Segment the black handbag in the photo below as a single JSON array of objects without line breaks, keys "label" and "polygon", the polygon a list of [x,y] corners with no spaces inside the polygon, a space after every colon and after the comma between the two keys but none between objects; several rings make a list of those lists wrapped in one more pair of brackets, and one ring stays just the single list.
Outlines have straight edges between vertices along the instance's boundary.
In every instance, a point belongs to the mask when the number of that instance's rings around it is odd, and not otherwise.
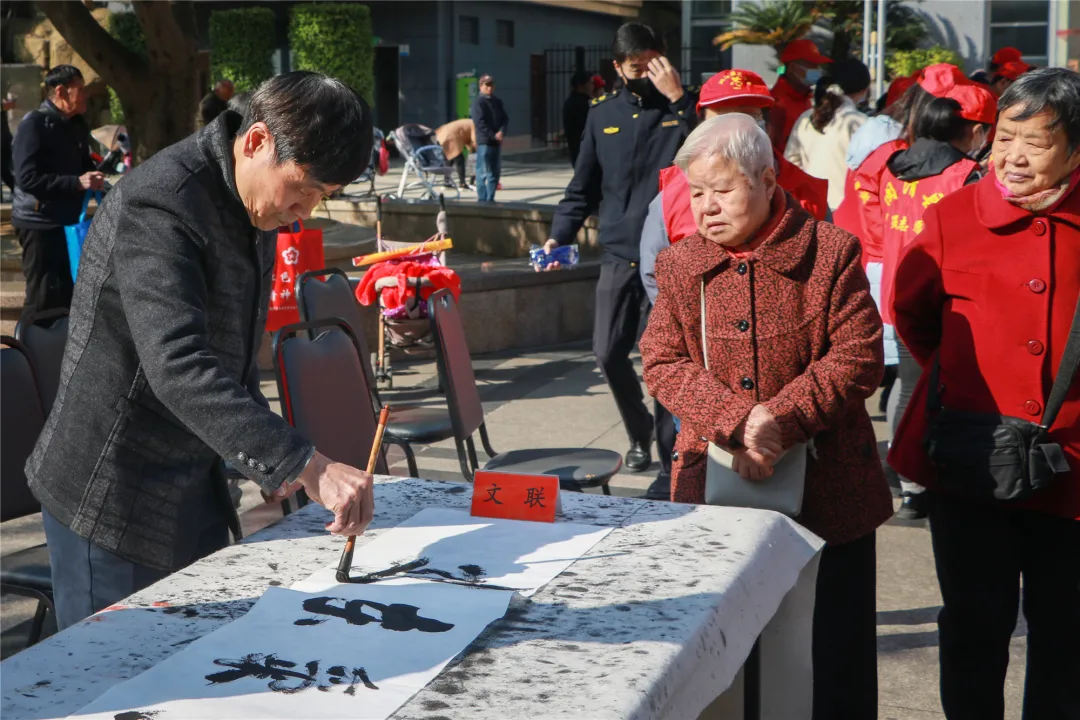
[{"label": "black handbag", "polygon": [[1007,416],[950,409],[944,406],[941,397],[946,388],[939,385],[940,361],[936,359],[933,366],[927,400],[929,425],[923,447],[938,470],[938,485],[945,491],[975,499],[1011,501],[1022,500],[1051,484],[1057,474],[1071,471],[1061,445],[1049,441],[1049,431],[1062,405],[1080,363],[1080,300],[1079,298],[1067,344],[1040,423]]}]

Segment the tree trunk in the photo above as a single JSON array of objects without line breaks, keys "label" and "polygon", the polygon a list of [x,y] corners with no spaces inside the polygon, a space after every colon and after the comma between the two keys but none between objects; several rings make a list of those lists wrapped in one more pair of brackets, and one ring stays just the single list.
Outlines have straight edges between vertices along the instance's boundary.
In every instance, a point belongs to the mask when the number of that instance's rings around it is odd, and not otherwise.
[{"label": "tree trunk", "polygon": [[143,57],[127,49],[98,24],[84,4],[62,0],[39,0],[38,5],[69,44],[116,92],[124,108],[127,128],[132,144],[135,163],[141,162],[156,152],[184,138],[194,130],[197,103],[195,79],[196,52],[194,11],[192,2],[158,2],[154,0],[137,0],[132,4],[146,39],[147,55]]}]

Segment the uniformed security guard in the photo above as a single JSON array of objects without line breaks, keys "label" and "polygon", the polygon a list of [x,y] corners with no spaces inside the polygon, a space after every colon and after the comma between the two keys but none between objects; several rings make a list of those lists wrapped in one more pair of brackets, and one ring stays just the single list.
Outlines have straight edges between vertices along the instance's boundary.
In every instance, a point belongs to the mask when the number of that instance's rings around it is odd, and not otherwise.
[{"label": "uniformed security guard", "polygon": [[640,237],[648,206],[658,191],[658,172],[672,163],[675,154],[696,123],[696,94],[682,86],[678,73],[663,55],[666,48],[662,37],[646,24],[628,23],[617,29],[613,46],[614,66],[626,87],[594,100],[587,119],[573,178],[556,210],[546,250],[573,242],[585,219],[599,207],[600,240],[604,251],[597,291],[593,345],[599,366],[611,388],[630,441],[625,466],[634,472],[650,467],[654,421],[645,405],[640,382],[629,356],[636,342],[638,329],[647,298],[638,270]]}]

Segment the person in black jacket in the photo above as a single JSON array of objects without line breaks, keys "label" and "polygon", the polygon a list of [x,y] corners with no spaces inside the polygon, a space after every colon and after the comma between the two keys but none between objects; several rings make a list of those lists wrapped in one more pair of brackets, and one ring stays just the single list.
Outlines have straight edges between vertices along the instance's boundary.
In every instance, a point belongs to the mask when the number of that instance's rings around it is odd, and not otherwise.
[{"label": "person in black jacket", "polygon": [[618,29],[613,45],[614,66],[626,87],[593,100],[586,122],[573,178],[557,208],[545,250],[573,242],[585,219],[599,208],[600,241],[603,247],[603,260],[597,288],[593,346],[599,366],[611,389],[630,441],[625,466],[634,472],[650,468],[654,423],[644,401],[641,384],[629,356],[636,343],[638,328],[648,299],[638,270],[641,233],[649,205],[658,192],[658,172],[671,164],[676,153],[695,125],[696,94],[683,88],[678,73],[664,56],[665,42],[650,26],[629,22]]},{"label": "person in black jacket", "polygon": [[491,75],[483,75],[479,81],[479,92],[470,109],[470,116],[476,126],[477,159],[476,172],[476,185],[478,202],[493,202],[501,172],[501,148],[508,122],[508,117],[501,100],[494,96],[495,83]]},{"label": "person in black jacket", "polygon": [[12,147],[13,137],[9,126],[7,112],[15,107],[15,101],[5,97],[2,102],[3,115],[0,124],[0,178],[13,194],[15,188],[12,155]]},{"label": "person in black jacket", "polygon": [[263,336],[275,262],[277,229],[309,216],[322,198],[361,175],[371,157],[372,123],[369,106],[344,83],[313,72],[292,72],[269,79],[254,93],[246,116],[227,110],[206,128],[149,158],[112,189],[96,215],[86,240],[71,310],[69,336],[61,371],[65,380],[25,470],[32,494],[41,502],[53,580],[58,625],[62,629],[227,544],[229,529],[240,530],[227,488],[223,459],[270,495],[284,495],[300,488],[336,515],[326,530],[350,536],[363,532],[373,513],[372,476],[319,454],[309,440],[253,395],[257,353]]},{"label": "person in black jacket", "polygon": [[210,124],[214,119],[228,108],[228,104],[234,93],[234,86],[231,81],[223,79],[216,82],[212,91],[201,100],[199,106],[199,127],[204,127]]},{"label": "person in black jacket", "polygon": [[87,107],[87,94],[82,73],[72,65],[59,65],[45,75],[47,98],[39,108],[27,114],[17,128],[12,148],[15,180],[12,219],[22,250],[22,267],[26,282],[24,313],[70,307],[73,285],[64,230],[64,226],[77,224],[86,191],[103,189],[105,176],[96,170],[90,152],[89,128],[82,116]]},{"label": "person in black jacket", "polygon": [[571,81],[572,91],[564,103],[563,110],[563,126],[568,148],[571,165],[575,165],[578,155],[593,92],[592,74],[582,71],[573,74]]}]

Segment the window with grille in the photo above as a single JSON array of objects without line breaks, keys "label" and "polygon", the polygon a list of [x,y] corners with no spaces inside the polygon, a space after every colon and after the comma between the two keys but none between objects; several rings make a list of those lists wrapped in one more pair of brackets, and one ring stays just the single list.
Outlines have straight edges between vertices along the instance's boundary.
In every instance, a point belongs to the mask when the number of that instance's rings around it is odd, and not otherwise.
[{"label": "window with grille", "polygon": [[1049,39],[1050,0],[990,0],[990,43],[988,57],[1003,47],[1015,47],[1021,51],[1025,62],[1038,66],[1046,66],[1048,61]]},{"label": "window with grille", "polygon": [[463,44],[479,45],[479,18],[472,16],[459,16],[459,42]]},{"label": "window with grille", "polygon": [[514,25],[513,21],[505,20],[496,20],[496,44],[503,47],[514,48]]}]

